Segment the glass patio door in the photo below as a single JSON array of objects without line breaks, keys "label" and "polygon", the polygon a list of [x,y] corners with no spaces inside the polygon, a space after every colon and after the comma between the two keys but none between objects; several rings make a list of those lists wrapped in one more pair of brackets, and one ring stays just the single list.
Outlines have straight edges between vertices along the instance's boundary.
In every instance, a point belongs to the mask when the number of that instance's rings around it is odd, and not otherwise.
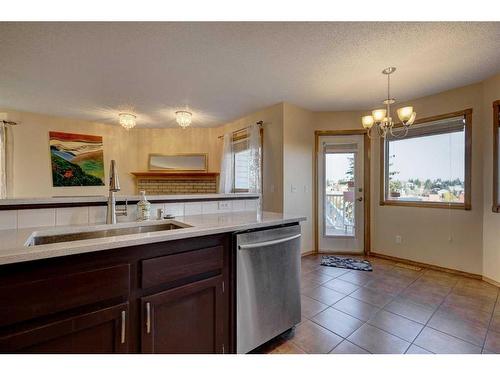
[{"label": "glass patio door", "polygon": [[323,136],[319,138],[318,169],[318,212],[319,238],[318,243],[320,252],[346,252],[358,253],[364,251],[364,199],[363,186],[364,180],[363,135],[354,135],[352,136]]}]

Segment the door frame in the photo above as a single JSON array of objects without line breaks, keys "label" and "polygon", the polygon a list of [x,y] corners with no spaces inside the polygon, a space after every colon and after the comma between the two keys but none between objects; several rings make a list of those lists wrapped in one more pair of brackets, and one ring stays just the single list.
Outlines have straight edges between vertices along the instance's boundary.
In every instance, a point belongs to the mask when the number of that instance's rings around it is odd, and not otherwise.
[{"label": "door frame", "polygon": [[370,152],[371,146],[367,131],[363,129],[354,129],[350,130],[315,130],[315,141],[313,167],[313,206],[314,216],[313,220],[314,226],[314,253],[319,254],[319,234],[318,211],[318,170],[319,138],[322,136],[334,136],[357,135],[363,135],[364,141],[363,160],[364,158],[364,179],[363,183],[364,201],[364,255],[370,255],[371,241],[371,234],[370,230],[371,222],[370,218],[371,208],[370,190],[371,178]]}]

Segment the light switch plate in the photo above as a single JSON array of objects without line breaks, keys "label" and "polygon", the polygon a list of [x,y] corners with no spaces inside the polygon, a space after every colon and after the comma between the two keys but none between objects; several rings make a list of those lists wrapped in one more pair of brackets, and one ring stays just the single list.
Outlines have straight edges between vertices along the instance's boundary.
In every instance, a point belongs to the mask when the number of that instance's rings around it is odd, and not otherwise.
[{"label": "light switch plate", "polygon": [[219,207],[218,205],[219,210],[229,210],[231,208],[230,203],[229,201],[219,201]]}]

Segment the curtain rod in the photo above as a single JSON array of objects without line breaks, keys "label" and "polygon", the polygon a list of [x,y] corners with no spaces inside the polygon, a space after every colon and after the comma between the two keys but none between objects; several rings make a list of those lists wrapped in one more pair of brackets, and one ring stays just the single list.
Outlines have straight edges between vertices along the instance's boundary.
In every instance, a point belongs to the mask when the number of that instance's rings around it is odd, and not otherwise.
[{"label": "curtain rod", "polygon": [[18,123],[11,121],[1,120],[1,122],[5,125],[18,125]]},{"label": "curtain rod", "polygon": [[[247,126],[247,127],[242,128],[234,131],[230,133],[233,134],[238,133],[248,129],[251,126]],[[258,121],[255,123],[261,127],[263,126],[263,121],[261,120],[259,121]],[[224,135],[220,135],[222,136],[218,136],[218,139],[220,139],[224,138]]]}]

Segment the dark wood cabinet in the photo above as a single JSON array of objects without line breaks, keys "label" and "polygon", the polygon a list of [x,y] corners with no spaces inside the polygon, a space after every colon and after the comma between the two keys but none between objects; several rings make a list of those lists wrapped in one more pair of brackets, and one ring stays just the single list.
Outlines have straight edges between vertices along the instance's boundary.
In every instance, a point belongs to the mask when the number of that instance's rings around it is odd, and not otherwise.
[{"label": "dark wood cabinet", "polygon": [[84,313],[71,317],[31,326],[0,336],[0,348],[1,352],[20,353],[128,353],[129,311],[128,303],[118,305]]},{"label": "dark wood cabinet", "polygon": [[99,252],[0,266],[0,353],[224,353],[231,353],[234,347],[233,290],[231,239],[230,233],[150,244]]},{"label": "dark wood cabinet", "polygon": [[225,347],[224,322],[226,318],[223,301],[224,287],[224,279],[219,276],[206,279],[142,298],[141,302],[143,322],[141,330],[142,341],[141,348],[143,353],[170,353],[183,354],[187,353],[196,354],[223,353]]}]

